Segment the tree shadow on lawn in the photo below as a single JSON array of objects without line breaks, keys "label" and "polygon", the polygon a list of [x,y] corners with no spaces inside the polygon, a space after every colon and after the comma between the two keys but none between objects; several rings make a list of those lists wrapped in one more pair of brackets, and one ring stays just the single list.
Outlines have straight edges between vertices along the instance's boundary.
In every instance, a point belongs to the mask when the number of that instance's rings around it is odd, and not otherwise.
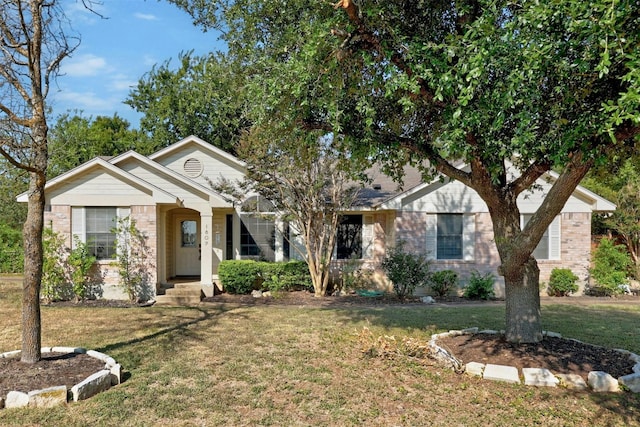
[{"label": "tree shadow on lawn", "polygon": [[[182,351],[186,348],[184,344],[191,340],[198,339],[198,331],[189,327],[227,315],[237,307],[219,306],[220,307],[163,307],[162,310],[167,310],[169,313],[174,310],[183,310],[187,309],[199,312],[200,316],[196,318],[182,321],[173,325],[163,327],[155,332],[142,336],[123,341],[108,344],[96,349],[97,351],[109,354],[114,351],[120,350],[137,345],[147,343],[160,338],[165,338],[169,340],[168,342],[163,342],[163,354],[167,356],[174,353]],[[139,364],[139,360],[130,360],[127,364],[127,369],[135,369]],[[180,317],[172,317],[172,319],[178,320]],[[147,310],[155,310],[153,307]],[[131,375],[125,374],[125,378]],[[158,313],[159,316],[163,315]]]}]

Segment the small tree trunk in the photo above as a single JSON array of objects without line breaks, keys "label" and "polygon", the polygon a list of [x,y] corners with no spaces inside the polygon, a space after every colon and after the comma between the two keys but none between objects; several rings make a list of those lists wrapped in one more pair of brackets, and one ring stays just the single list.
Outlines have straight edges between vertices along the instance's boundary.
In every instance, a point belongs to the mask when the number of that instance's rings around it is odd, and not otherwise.
[{"label": "small tree trunk", "polygon": [[41,360],[41,333],[40,290],[42,277],[43,251],[42,236],[44,221],[44,185],[45,181],[44,174],[32,173],[29,191],[27,218],[23,226],[24,244],[24,273],[22,307],[22,344],[21,361],[27,363],[34,363]]},{"label": "small tree trunk", "polygon": [[517,270],[519,274],[505,275],[506,325],[506,341],[513,343],[536,343],[542,341],[542,332],[539,287],[539,271],[536,260],[532,258],[521,268]]}]

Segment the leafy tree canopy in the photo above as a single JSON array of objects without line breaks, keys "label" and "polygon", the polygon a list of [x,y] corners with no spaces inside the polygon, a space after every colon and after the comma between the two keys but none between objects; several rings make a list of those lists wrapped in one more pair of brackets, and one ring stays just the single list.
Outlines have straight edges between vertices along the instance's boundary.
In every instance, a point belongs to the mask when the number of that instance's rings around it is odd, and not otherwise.
[{"label": "leafy tree canopy", "polygon": [[235,145],[242,130],[247,127],[247,121],[243,113],[244,103],[242,76],[234,72],[232,65],[222,54],[212,54],[204,56],[196,56],[191,52],[181,53],[179,67],[173,69],[169,61],[155,67],[139,81],[137,87],[131,91],[125,103],[144,115],[140,122],[141,130],[148,133],[156,147],[164,147],[190,135],[196,135],[212,144],[229,152],[235,153]]},{"label": "leafy tree canopy", "polygon": [[103,116],[91,117],[84,117],[80,111],[66,113],[59,116],[56,122],[50,131],[48,176],[56,176],[98,156],[113,156],[121,154],[129,150],[134,150],[142,154],[150,154],[157,149],[145,133],[130,128],[130,123],[116,114],[112,117]]},{"label": "leafy tree canopy", "polygon": [[[541,340],[537,263],[530,255],[546,229],[591,166],[603,162],[611,152],[632,148],[640,133],[640,52],[640,16],[638,0],[607,1],[515,2],[497,0],[475,1],[392,2],[339,0],[334,6],[325,2],[236,0],[205,2],[194,0],[169,0],[190,12],[198,24],[223,30],[229,46],[229,56],[247,69],[252,123],[285,133],[295,129],[322,130],[335,136],[334,140],[360,167],[380,159],[392,170],[408,162],[425,166],[425,176],[446,175],[473,188],[487,204],[493,221],[496,245],[502,262],[499,272],[506,279],[506,338],[514,342],[531,342]],[[523,231],[516,199],[553,167],[560,171],[559,177]],[[469,166],[467,170],[459,169],[460,161]]]}]

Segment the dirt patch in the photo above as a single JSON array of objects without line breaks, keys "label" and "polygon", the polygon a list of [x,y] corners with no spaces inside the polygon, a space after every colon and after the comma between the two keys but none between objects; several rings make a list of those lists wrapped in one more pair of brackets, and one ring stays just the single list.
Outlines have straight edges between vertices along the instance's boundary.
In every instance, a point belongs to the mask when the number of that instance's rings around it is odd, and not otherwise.
[{"label": "dirt patch", "polygon": [[438,339],[437,344],[448,351],[464,363],[475,362],[513,366],[519,369],[526,368],[545,368],[556,374],[578,374],[586,381],[589,371],[604,371],[610,374],[615,378],[633,373],[634,363],[629,356],[617,351],[564,338],[545,337],[541,343],[513,345],[507,342],[501,335],[473,334]]},{"label": "dirt patch", "polygon": [[42,353],[42,360],[33,364],[22,363],[19,357],[0,358],[0,397],[5,397],[9,391],[29,392],[55,386],[65,385],[69,389],[93,374],[103,369],[105,364],[101,361],[85,354],[73,353]]}]

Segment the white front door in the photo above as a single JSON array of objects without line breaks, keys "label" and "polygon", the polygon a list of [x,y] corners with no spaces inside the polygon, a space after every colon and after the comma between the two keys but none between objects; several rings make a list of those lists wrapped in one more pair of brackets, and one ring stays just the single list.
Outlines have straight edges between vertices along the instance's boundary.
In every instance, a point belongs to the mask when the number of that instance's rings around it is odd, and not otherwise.
[{"label": "white front door", "polygon": [[175,240],[176,255],[175,276],[200,276],[200,249],[200,225],[199,216],[178,216],[176,219],[176,242]]}]

